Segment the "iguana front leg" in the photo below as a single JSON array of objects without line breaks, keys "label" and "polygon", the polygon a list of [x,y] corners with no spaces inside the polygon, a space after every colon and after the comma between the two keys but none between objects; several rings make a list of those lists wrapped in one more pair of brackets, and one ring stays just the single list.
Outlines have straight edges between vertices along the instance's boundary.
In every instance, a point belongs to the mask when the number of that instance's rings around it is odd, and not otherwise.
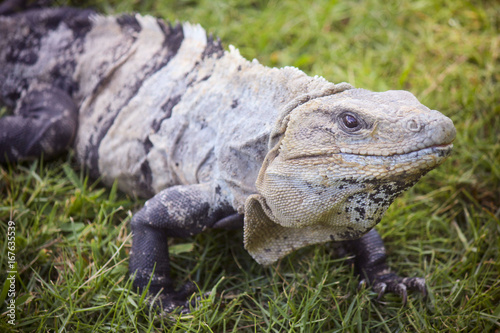
[{"label": "iguana front leg", "polygon": [[385,292],[391,292],[399,294],[403,299],[403,307],[407,301],[407,290],[412,290],[419,291],[425,296],[427,292],[424,278],[415,277],[411,278],[403,278],[392,272],[386,263],[386,250],[382,239],[376,230],[372,229],[360,238],[356,240],[346,241],[344,245],[347,250],[355,255],[354,261],[356,273],[362,277],[361,284],[365,281],[369,283],[378,294],[378,300],[383,296]]},{"label": "iguana front leg", "polygon": [[76,107],[70,96],[65,92],[57,88],[49,86],[41,86],[27,92],[20,102],[13,115],[0,118],[0,163],[11,162],[22,160],[38,159],[41,155],[48,159],[56,156],[66,150],[73,140],[77,129],[78,115]]},{"label": "iguana front leg", "polygon": [[194,285],[188,282],[180,290],[175,291],[173,282],[170,276],[170,269],[168,251],[168,237],[185,237],[192,236],[214,226],[216,222],[235,213],[228,205],[217,203],[214,198],[214,192],[209,184],[196,184],[198,185],[175,186],[162,191],[146,202],[145,206],[135,214],[132,220],[133,243],[130,255],[129,269],[131,274],[135,274],[134,286],[142,289],[146,287],[151,279],[149,293],[156,294],[161,291],[159,299],[163,311],[170,312],[179,307],[189,310],[189,305],[186,300],[194,290]]}]

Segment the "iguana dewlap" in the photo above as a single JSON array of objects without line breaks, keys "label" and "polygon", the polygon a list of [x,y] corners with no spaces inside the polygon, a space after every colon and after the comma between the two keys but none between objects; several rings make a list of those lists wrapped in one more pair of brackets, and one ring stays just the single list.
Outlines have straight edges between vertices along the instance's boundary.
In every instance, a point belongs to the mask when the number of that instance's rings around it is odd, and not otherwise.
[{"label": "iguana dewlap", "polygon": [[245,248],[260,264],[270,264],[296,249],[312,244],[339,240],[356,255],[356,268],[381,294],[387,290],[406,296],[406,288],[426,291],[422,278],[399,278],[386,267],[384,245],[374,228],[397,195],[410,187],[423,175],[444,161],[451,151],[456,129],[450,119],[422,105],[411,93],[404,91],[373,92],[354,88],[347,83],[333,84],[320,77],[310,77],[294,67],[270,68],[245,59],[231,46],[227,52],[199,26],[188,24],[172,26],[150,16],[128,15],[104,17],[87,10],[64,8],[30,10],[10,15],[6,4],[0,15],[0,99],[3,104],[13,109],[14,115],[0,118],[0,162],[55,156],[70,146],[75,150],[77,160],[94,176],[110,186],[116,179],[120,189],[129,194],[151,198],[132,220],[133,242],[129,270],[135,275],[135,285],[142,288],[151,281],[150,292],[162,291],[163,306],[167,311],[184,303],[189,290],[175,292],[170,276],[167,237],[186,237],[210,228],[235,227],[243,214]]}]

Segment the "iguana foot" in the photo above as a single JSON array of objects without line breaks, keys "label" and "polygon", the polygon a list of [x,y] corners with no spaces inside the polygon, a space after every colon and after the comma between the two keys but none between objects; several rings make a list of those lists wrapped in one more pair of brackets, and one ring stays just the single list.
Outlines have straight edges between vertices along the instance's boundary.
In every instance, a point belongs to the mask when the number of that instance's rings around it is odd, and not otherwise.
[{"label": "iguana foot", "polygon": [[400,295],[403,301],[403,307],[407,302],[407,297],[408,291],[419,291],[425,298],[427,294],[427,290],[424,278],[415,277],[409,278],[403,278],[392,272],[389,268],[386,262],[386,253],[383,240],[374,228],[359,239],[345,242],[346,249],[355,255],[354,260],[356,273],[361,276],[360,286],[368,284],[378,293],[377,300],[380,300],[385,293],[394,293]]},{"label": "iguana foot", "polygon": [[[407,302],[407,297],[408,291],[417,291],[421,293],[425,299],[427,295],[427,289],[425,283],[425,279],[420,277],[404,278],[400,277],[394,273],[386,273],[378,276],[371,280],[371,285],[373,290],[378,293],[377,300],[380,300],[384,294],[388,292],[398,294],[402,299],[402,306],[405,306]],[[366,284],[366,279],[360,280],[360,285]]]}]

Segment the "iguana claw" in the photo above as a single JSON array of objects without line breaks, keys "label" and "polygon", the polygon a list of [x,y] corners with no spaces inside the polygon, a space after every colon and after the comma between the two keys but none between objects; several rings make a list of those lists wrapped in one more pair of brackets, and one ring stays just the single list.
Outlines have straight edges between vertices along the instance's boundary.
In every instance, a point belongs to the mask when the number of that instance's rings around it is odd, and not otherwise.
[{"label": "iguana claw", "polygon": [[387,286],[387,284],[382,282],[381,283],[375,284],[373,287],[374,291],[378,293],[377,300],[380,300],[381,298],[385,293]]}]

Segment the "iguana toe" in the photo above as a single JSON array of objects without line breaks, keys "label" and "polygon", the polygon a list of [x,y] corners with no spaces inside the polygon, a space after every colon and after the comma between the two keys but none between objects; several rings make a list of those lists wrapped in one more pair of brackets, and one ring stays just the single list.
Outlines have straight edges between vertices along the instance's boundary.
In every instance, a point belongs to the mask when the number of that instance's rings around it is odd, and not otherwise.
[{"label": "iguana toe", "polygon": [[414,278],[404,278],[402,282],[407,286],[409,290],[419,291],[423,296],[424,298],[427,297],[427,289],[424,278],[416,277],[412,277]]}]

